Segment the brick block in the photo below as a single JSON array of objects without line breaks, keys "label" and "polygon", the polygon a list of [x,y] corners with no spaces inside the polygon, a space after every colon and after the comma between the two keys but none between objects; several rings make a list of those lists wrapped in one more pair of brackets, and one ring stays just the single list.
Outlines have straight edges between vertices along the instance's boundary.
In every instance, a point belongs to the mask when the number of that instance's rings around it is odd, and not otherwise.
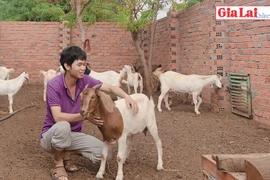
[{"label": "brick block", "polygon": [[203,178],[207,180],[246,180],[246,176],[245,173],[231,172],[227,172],[220,170],[219,171],[216,167],[216,162],[212,159],[211,155],[202,155],[202,166]]}]

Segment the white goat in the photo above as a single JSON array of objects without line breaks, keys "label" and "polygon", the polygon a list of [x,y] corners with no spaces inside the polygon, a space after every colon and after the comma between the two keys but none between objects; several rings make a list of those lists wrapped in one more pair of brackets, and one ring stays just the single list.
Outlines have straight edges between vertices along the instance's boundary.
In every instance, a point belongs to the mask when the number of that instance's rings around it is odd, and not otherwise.
[{"label": "white goat", "polygon": [[130,86],[133,86],[134,87],[134,91],[136,95],[137,94],[137,90],[139,86],[140,88],[140,93],[142,93],[143,89],[143,81],[142,77],[139,73],[135,72],[135,71],[131,66],[127,65],[125,65],[121,71],[121,73],[126,73],[127,75],[127,82],[128,94],[130,94]]},{"label": "white goat", "polygon": [[168,101],[168,91],[171,90],[182,93],[187,93],[192,94],[195,112],[196,114],[200,114],[199,110],[198,110],[200,105],[202,101],[201,97],[199,96],[202,90],[206,85],[210,85],[214,84],[221,89],[222,85],[221,80],[221,76],[217,75],[201,76],[203,75],[185,75],[172,71],[168,71],[164,73],[159,75],[160,83],[161,81],[161,93],[158,100],[158,109],[161,113],[161,103],[164,97],[164,99],[166,108],[171,111]]},{"label": "white goat", "polygon": [[8,95],[9,105],[9,112],[12,113],[13,111],[12,107],[13,103],[13,96],[19,91],[23,84],[25,80],[29,80],[29,76],[28,73],[23,72],[17,77],[13,79],[9,80],[0,80],[0,95]]},{"label": "white goat", "polygon": [[139,111],[137,115],[134,115],[131,108],[127,108],[127,106],[124,99],[118,100],[114,103],[108,95],[98,90],[90,88],[85,88],[81,94],[81,107],[80,112],[84,119],[88,119],[92,116],[96,116],[100,117],[103,121],[103,126],[100,126],[99,129],[102,133],[104,142],[101,160],[101,164],[98,172],[96,176],[97,179],[102,178],[105,171],[106,161],[108,156],[108,152],[111,143],[118,141],[118,152],[117,156],[118,168],[116,180],[123,180],[123,165],[125,161],[131,150],[133,135],[142,132],[146,132],[146,130],[149,130],[155,142],[158,154],[158,161],[157,170],[163,170],[162,151],[162,146],[161,141],[158,135],[158,127],[157,129],[153,99],[149,100],[147,96],[143,94],[134,94],[130,97],[135,100],[139,107]]},{"label": "white goat", "polygon": [[56,71],[52,69],[50,69],[47,71],[40,70],[40,71],[39,75],[43,75],[44,77],[44,86],[43,97],[43,101],[46,101],[46,96],[47,84],[52,78],[61,73],[60,69],[59,72]]},{"label": "white goat", "polygon": [[99,72],[93,71],[91,68],[91,71],[89,75],[94,78],[99,80],[107,84],[108,84],[115,86],[119,86],[120,88],[121,84],[121,79],[120,74],[116,72],[111,70],[103,72]]},{"label": "white goat", "polygon": [[90,63],[87,63],[86,68],[87,68],[86,72],[89,71],[90,71],[89,77],[90,76],[105,83],[113,86],[117,86],[119,87],[121,86],[121,82],[125,84],[127,84],[127,82],[123,79],[125,78],[125,74],[120,71],[120,73],[118,73],[112,70],[101,72],[97,72],[93,70],[92,69]]},{"label": "white goat", "polygon": [[59,74],[64,74],[65,72],[64,68],[63,68],[61,64],[56,70],[56,74],[58,75]]},{"label": "white goat", "polygon": [[14,72],[15,70],[12,68],[7,68],[3,66],[0,66],[0,79],[5,80],[9,80],[10,74]]}]

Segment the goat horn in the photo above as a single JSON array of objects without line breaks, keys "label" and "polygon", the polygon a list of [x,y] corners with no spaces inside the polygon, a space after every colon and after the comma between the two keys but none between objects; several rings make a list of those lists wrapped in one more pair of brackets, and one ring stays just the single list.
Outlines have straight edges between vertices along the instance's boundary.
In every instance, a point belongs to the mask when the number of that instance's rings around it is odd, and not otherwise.
[{"label": "goat horn", "polygon": [[88,84],[87,83],[84,89],[88,88]]}]

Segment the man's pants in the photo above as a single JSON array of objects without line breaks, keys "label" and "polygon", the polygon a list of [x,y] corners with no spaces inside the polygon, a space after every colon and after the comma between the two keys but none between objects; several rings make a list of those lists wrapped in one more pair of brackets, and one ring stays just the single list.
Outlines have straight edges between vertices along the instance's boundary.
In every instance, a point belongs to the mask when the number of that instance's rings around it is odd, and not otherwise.
[{"label": "man's pants", "polygon": [[58,122],[52,126],[49,130],[42,135],[41,141],[41,145],[46,151],[50,153],[54,153],[55,150],[60,151],[64,150],[65,151],[77,151],[81,153],[83,157],[85,157],[89,159],[94,163],[98,161],[100,161],[101,155],[102,154],[103,142],[96,138],[92,136],[79,132],[71,132],[70,122],[62,121]]}]

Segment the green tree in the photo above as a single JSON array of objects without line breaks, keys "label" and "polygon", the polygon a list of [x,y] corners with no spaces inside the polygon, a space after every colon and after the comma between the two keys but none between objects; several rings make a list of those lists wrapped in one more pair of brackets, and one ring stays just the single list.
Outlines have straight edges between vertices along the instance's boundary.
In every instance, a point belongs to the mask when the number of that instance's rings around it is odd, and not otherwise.
[{"label": "green tree", "polygon": [[[104,21],[105,20],[112,21],[116,21],[117,19],[117,11],[115,11],[115,10],[117,6],[117,1],[113,1],[109,0],[105,1],[106,0],[71,0],[70,4],[74,10],[72,12],[76,14],[76,16],[74,16],[70,15],[71,19],[67,19],[69,20],[69,26],[73,26],[75,24],[79,27],[81,34],[81,46],[82,48],[85,42],[85,33],[83,25],[83,22],[88,22],[92,24],[98,20]],[[85,16],[83,15],[86,14]]]},{"label": "green tree", "polygon": [[1,1],[0,2],[0,20],[3,21],[62,21],[65,14],[64,12],[59,5],[52,6],[45,0],[19,0],[21,1],[15,0],[3,0]]},{"label": "green tree", "polygon": [[19,0],[0,0],[0,21],[38,21],[36,22],[44,21],[54,21],[58,22],[67,21],[67,26],[71,28],[76,25],[78,26],[81,32],[81,41],[80,45],[82,48],[85,40],[85,35],[83,26],[83,22],[89,22],[90,25],[96,22],[108,22],[117,21],[118,17],[116,9],[117,5],[119,5],[118,1],[104,0]]},{"label": "green tree", "polygon": [[205,1],[203,0],[184,0],[184,1],[183,3],[179,3],[173,2],[171,8],[171,10],[179,12],[183,11],[183,10],[196,4]]},{"label": "green tree", "polygon": [[[65,21],[69,21],[71,27],[77,22],[76,15],[76,9],[72,8],[70,0],[9,0],[0,0],[0,21],[34,21],[38,22],[43,21],[54,21],[58,22]],[[85,8],[82,17],[82,22],[88,22],[92,24],[95,22],[108,22],[117,21],[117,10],[116,12],[117,1],[92,0]],[[81,2],[83,3],[86,1],[84,0]]]},{"label": "green tree", "polygon": [[[165,4],[168,1],[156,0],[121,0],[121,4],[122,5],[118,6],[119,20],[120,23],[126,30],[131,32],[132,39],[134,43],[136,49],[140,60],[143,65],[144,69],[146,85],[146,88],[149,96],[152,96],[152,91],[150,87],[150,80],[149,76],[150,76],[149,70],[152,65],[151,63],[151,59],[152,55],[151,56],[148,65],[147,65],[142,44],[142,40],[140,34],[142,34],[143,29],[147,27],[153,22],[152,28],[151,34],[151,44],[154,44],[153,43],[154,36],[155,30],[155,21],[154,21],[156,18],[158,10],[162,8]],[[151,54],[153,46],[150,44],[150,48]]]}]

